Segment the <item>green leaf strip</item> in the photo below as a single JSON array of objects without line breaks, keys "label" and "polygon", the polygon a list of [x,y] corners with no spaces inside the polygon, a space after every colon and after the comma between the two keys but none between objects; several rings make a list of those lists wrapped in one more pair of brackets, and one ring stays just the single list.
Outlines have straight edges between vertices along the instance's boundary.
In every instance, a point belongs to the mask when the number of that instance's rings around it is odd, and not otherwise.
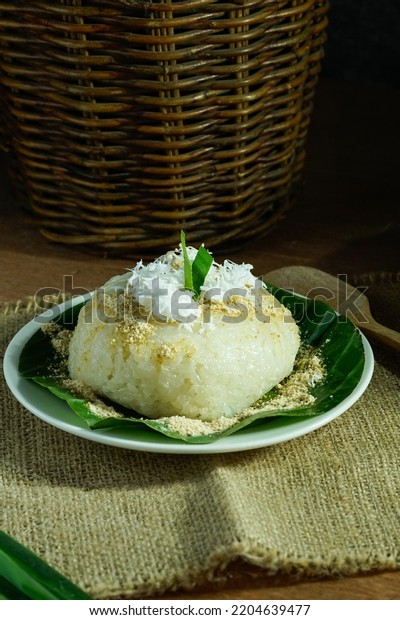
[{"label": "green leaf strip", "polygon": [[23,592],[14,586],[6,579],[0,576],[0,600],[31,600],[30,597],[26,596]]},{"label": "green leaf strip", "polygon": [[204,283],[206,277],[210,269],[213,262],[213,258],[210,253],[206,250],[204,246],[200,246],[194,260],[192,264],[192,278],[193,288],[197,297],[201,292],[201,287]]},{"label": "green leaf strip", "polygon": [[213,262],[213,258],[210,253],[206,250],[204,246],[200,246],[192,264],[190,261],[187,251],[184,232],[181,230],[181,244],[184,263],[184,288],[194,292],[196,297],[200,296],[202,286]]},{"label": "green leaf strip", "polygon": [[0,585],[4,599],[15,596],[17,592],[21,593],[18,598],[27,598],[37,600],[86,600],[91,598],[69,580],[47,564],[32,552],[2,531],[0,531]]},{"label": "green leaf strip", "polygon": [[185,240],[185,235],[183,231],[181,231],[181,243],[182,251],[184,262],[184,285],[185,289],[189,290],[194,291],[193,283],[192,266],[187,251]]}]

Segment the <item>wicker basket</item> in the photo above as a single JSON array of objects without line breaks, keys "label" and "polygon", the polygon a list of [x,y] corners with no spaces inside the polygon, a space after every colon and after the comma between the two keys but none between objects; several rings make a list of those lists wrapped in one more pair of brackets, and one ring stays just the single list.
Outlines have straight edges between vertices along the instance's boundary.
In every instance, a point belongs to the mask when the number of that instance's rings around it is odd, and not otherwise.
[{"label": "wicker basket", "polygon": [[0,77],[1,103],[11,168],[26,205],[36,214],[42,234],[48,239],[63,244],[81,244],[115,254],[132,255],[164,249],[177,243],[179,230],[184,228],[191,243],[206,241],[209,247],[242,243],[270,227],[289,203],[304,161],[304,146],[326,30],[327,0],[102,0],[15,0],[0,2]]}]

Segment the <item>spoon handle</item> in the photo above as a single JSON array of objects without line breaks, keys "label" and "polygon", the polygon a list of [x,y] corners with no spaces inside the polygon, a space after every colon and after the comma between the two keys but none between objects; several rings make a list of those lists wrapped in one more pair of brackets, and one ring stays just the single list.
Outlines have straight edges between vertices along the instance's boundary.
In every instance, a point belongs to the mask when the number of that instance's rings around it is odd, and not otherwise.
[{"label": "spoon handle", "polygon": [[387,327],[382,325],[373,319],[369,318],[368,324],[364,323],[358,323],[359,328],[364,332],[366,336],[376,341],[381,342],[399,351],[400,351],[400,333]]}]

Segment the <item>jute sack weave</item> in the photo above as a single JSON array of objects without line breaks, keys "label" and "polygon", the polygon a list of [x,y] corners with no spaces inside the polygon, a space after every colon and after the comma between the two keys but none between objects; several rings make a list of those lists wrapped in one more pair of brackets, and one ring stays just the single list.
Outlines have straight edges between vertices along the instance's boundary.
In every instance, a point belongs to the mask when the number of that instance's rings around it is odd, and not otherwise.
[{"label": "jute sack weave", "polygon": [[[302,438],[268,448],[239,453],[203,456],[149,454],[119,449],[83,440],[54,428],[35,418],[17,403],[2,380],[1,387],[0,528],[28,546],[98,600],[115,597],[142,598],[180,587],[190,588],[209,578],[237,557],[265,568],[270,574],[279,571],[313,575],[349,574],[372,569],[399,568],[400,564],[400,388],[396,352],[375,348],[376,366],[372,383],[359,402],[334,422]],[[0,306],[2,349],[33,313],[24,304]]]}]

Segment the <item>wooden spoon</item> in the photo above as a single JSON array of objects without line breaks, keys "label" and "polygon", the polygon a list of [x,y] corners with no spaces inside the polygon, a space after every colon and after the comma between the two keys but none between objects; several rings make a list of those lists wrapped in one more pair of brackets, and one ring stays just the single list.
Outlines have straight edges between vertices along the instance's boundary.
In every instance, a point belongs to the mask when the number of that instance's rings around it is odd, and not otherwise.
[{"label": "wooden spoon", "polygon": [[395,349],[400,351],[400,333],[384,326],[379,323],[372,317],[369,302],[365,294],[348,283],[345,275],[340,279],[332,275],[311,267],[301,266],[289,266],[274,270],[263,276],[266,281],[282,289],[289,289],[306,296],[323,300],[341,314],[345,314],[354,324],[370,338],[383,343]]}]

